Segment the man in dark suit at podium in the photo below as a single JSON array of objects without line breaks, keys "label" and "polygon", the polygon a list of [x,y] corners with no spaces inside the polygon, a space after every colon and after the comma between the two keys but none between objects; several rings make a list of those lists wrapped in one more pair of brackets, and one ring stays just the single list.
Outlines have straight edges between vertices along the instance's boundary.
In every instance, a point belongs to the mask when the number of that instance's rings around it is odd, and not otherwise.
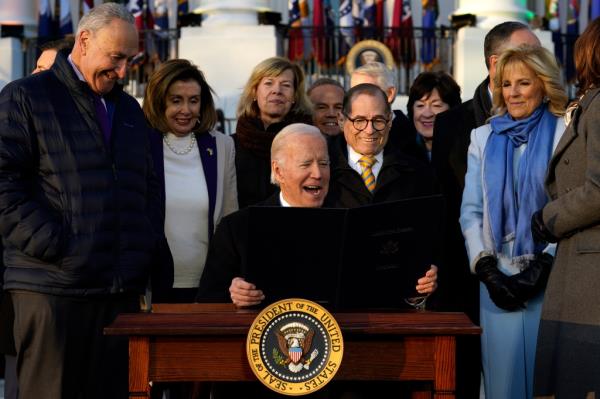
[{"label": "man in dark suit at podium", "polygon": [[[283,129],[274,139],[271,150],[271,179],[281,190],[258,206],[305,207],[317,208],[322,206],[329,187],[330,173],[326,140],[317,127],[303,124],[292,124]],[[245,208],[222,219],[211,242],[204,271],[200,283],[197,300],[201,302],[232,302],[239,307],[247,307],[261,304],[265,298],[260,288],[240,277],[242,269],[247,261],[248,243],[248,228],[250,209]],[[270,391],[259,384],[251,383],[223,383],[214,385],[212,393],[214,398],[275,398],[283,396]],[[437,286],[437,269],[433,266],[417,283],[417,291],[424,294],[433,292]],[[350,394],[343,384],[333,392],[327,388],[307,396],[313,398],[331,398]]]},{"label": "man in dark suit at podium", "polygon": [[[274,139],[271,150],[272,182],[280,187],[280,191],[262,203],[263,206],[304,207],[321,208],[328,191],[330,178],[329,161],[326,140],[316,127],[303,124],[292,124],[283,129]],[[244,209],[222,219],[216,231],[210,246],[205,268],[199,286],[198,301],[225,302],[232,302],[239,307],[259,305],[264,299],[263,292],[253,284],[239,277],[247,258],[249,210]],[[417,283],[418,293],[432,293],[436,287],[437,269],[433,267]]]}]

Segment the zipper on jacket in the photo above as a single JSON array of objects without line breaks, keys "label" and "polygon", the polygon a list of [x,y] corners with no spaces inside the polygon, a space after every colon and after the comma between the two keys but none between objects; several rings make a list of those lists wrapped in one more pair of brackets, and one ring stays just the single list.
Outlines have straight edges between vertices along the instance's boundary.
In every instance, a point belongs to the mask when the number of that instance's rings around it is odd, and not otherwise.
[{"label": "zipper on jacket", "polygon": [[120,212],[119,205],[117,201],[118,197],[117,192],[119,191],[118,182],[118,174],[115,161],[111,154],[111,168],[113,176],[113,189],[112,193],[116,216],[115,224],[116,230],[116,235],[114,243],[113,256],[113,285],[111,291],[111,293],[115,294],[124,292],[122,276],[120,274],[118,268],[119,262],[120,240]]}]

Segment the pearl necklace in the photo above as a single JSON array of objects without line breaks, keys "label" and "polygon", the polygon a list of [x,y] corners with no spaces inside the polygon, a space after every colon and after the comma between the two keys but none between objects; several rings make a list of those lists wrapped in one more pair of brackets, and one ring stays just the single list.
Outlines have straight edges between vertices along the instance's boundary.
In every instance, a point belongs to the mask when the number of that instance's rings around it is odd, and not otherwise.
[{"label": "pearl necklace", "polygon": [[194,147],[196,143],[195,135],[194,133],[190,133],[190,141],[189,145],[185,148],[183,149],[179,149],[174,146],[173,145],[170,141],[167,134],[163,134],[163,139],[168,148],[174,153],[178,155],[185,155],[191,152]]}]

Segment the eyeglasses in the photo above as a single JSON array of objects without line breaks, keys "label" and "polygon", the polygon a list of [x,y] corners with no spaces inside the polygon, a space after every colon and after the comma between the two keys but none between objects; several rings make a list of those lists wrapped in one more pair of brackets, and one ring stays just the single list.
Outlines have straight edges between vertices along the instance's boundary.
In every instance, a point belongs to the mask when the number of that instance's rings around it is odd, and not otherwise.
[{"label": "eyeglasses", "polygon": [[348,114],[342,113],[348,120],[352,122],[353,126],[356,130],[361,131],[367,128],[369,122],[371,122],[373,129],[377,131],[381,131],[385,129],[389,121],[389,120],[382,117],[377,117],[369,119],[363,117],[351,118]]}]

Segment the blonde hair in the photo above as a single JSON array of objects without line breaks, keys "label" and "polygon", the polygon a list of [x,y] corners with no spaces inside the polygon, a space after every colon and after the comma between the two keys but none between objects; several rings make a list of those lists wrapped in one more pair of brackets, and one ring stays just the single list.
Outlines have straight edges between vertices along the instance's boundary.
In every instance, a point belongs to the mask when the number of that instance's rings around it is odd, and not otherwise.
[{"label": "blonde hair", "polygon": [[493,101],[493,113],[499,115],[505,114],[507,109],[502,92],[502,85],[503,77],[506,67],[510,65],[519,64],[526,66],[541,80],[544,92],[548,102],[548,108],[551,113],[559,117],[564,115],[568,98],[562,85],[560,69],[554,55],[549,51],[543,47],[524,44],[517,47],[505,50],[500,56],[496,65],[496,75],[494,80]]},{"label": "blonde hair", "polygon": [[253,70],[250,77],[243,90],[237,109],[237,117],[250,117],[255,118],[260,116],[260,110],[255,100],[256,96],[256,90],[261,80],[265,77],[277,77],[287,70],[291,70],[294,76],[294,102],[288,114],[289,115],[305,115],[310,116],[312,108],[305,92],[305,78],[303,70],[296,64],[283,57],[271,57],[259,63]]}]

